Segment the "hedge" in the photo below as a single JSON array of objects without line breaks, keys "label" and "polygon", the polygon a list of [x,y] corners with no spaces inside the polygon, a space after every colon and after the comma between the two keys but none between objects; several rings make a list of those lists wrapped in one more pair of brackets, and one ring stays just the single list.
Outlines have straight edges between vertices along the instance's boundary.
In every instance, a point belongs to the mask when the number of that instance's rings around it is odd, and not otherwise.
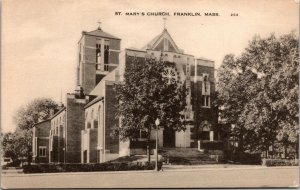
[{"label": "hedge", "polygon": [[224,152],[225,156],[224,159],[229,161],[233,161],[234,163],[250,165],[258,165],[262,164],[262,162],[261,155],[258,153],[235,153],[231,151],[226,151]]},{"label": "hedge", "polygon": [[262,165],[265,166],[269,167],[276,166],[297,166],[299,165],[298,160],[299,159],[291,159],[293,160],[285,159],[263,159],[262,161]]},{"label": "hedge", "polygon": [[[107,171],[119,171],[140,170],[153,170],[155,167],[155,162],[151,162],[150,164],[147,162],[133,162],[129,163],[121,162],[108,162],[104,163],[87,163],[83,164],[79,163],[73,164],[50,164],[28,165],[24,165],[23,168],[23,172],[26,173],[50,173],[69,172],[86,172]],[[162,162],[159,162],[158,165],[159,170],[160,170],[162,166]]]},{"label": "hedge", "polygon": [[201,149],[210,150],[223,150],[224,146],[224,142],[222,141],[201,141]]}]

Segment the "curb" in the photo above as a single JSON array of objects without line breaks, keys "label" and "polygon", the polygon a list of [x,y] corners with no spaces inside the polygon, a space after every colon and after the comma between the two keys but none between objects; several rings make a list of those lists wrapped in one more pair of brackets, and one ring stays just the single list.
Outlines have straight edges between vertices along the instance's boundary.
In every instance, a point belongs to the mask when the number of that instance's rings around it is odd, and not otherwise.
[{"label": "curb", "polygon": [[155,173],[158,171],[152,170],[135,170],[131,171],[107,171],[89,172],[73,172],[49,173],[34,173],[30,174],[20,173],[12,175],[7,173],[8,174],[2,173],[2,177],[27,177],[34,176],[46,176],[63,175],[81,175],[98,174],[120,174],[137,173]]},{"label": "curb", "polygon": [[207,167],[189,168],[163,168],[163,171],[166,172],[172,172],[189,171],[207,171],[212,170],[210,171],[221,170],[256,170],[261,170],[265,169],[269,170],[276,169],[299,169],[299,167],[297,166],[281,166],[273,167],[259,166],[255,166],[253,167]]},{"label": "curb", "polygon": [[21,173],[9,174],[2,173],[2,177],[21,177],[40,176],[44,176],[65,175],[80,175],[101,174],[119,174],[140,173],[154,173],[175,172],[180,172],[185,171],[189,172],[204,171],[226,170],[260,170],[265,169],[269,170],[276,169],[299,169],[299,167],[297,166],[281,166],[273,167],[259,166],[256,166],[252,167],[207,167],[187,168],[172,168],[174,169],[162,168],[164,169],[159,171],[151,170],[145,170],[125,171],[113,171],[93,172],[75,172],[55,173],[45,173],[27,174]]}]

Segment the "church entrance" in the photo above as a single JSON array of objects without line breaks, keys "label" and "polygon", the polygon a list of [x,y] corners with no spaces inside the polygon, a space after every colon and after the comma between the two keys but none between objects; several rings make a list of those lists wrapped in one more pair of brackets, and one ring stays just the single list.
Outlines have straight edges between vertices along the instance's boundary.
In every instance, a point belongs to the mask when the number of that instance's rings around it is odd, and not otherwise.
[{"label": "church entrance", "polygon": [[174,148],[175,146],[175,131],[171,129],[164,129],[163,132],[163,147]]}]

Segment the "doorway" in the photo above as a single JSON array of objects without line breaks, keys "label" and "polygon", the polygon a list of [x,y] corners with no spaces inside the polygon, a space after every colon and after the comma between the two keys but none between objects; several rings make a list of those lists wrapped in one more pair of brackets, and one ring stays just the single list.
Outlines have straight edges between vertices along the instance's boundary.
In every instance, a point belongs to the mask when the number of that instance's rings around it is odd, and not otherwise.
[{"label": "doorway", "polygon": [[167,128],[163,130],[163,147],[174,148],[175,146],[175,131],[173,129],[169,129]]}]

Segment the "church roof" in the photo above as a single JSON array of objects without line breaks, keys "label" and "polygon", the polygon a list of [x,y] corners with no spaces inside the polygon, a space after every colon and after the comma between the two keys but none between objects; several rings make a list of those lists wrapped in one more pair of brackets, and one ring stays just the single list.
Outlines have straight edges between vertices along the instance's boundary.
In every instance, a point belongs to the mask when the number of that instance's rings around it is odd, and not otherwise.
[{"label": "church roof", "polygon": [[152,46],[153,48],[154,43],[158,40],[161,35],[162,37],[162,33],[156,36],[149,42],[144,46],[142,48],[143,50],[150,49]]},{"label": "church roof", "polygon": [[96,103],[101,100],[105,98],[103,96],[99,96],[97,97],[88,103],[84,106],[85,109]]},{"label": "church roof", "polygon": [[84,33],[89,35],[101,37],[114,39],[121,40],[121,39],[110,34],[103,31],[102,30],[101,28],[96,28],[98,29],[88,32],[86,32]]},{"label": "church roof", "polygon": [[36,126],[40,124],[51,120],[50,119],[49,117],[48,119],[46,119],[42,121],[38,122],[32,125],[35,126]]},{"label": "church roof", "polygon": [[161,43],[163,43],[163,40],[166,39],[168,40],[173,48],[172,47],[172,51],[175,51],[176,53],[180,53],[180,51],[178,47],[167,30],[168,29],[164,29],[160,34],[156,36],[149,42],[144,46],[143,45],[142,50],[151,49],[153,50],[159,46],[160,46]]}]

